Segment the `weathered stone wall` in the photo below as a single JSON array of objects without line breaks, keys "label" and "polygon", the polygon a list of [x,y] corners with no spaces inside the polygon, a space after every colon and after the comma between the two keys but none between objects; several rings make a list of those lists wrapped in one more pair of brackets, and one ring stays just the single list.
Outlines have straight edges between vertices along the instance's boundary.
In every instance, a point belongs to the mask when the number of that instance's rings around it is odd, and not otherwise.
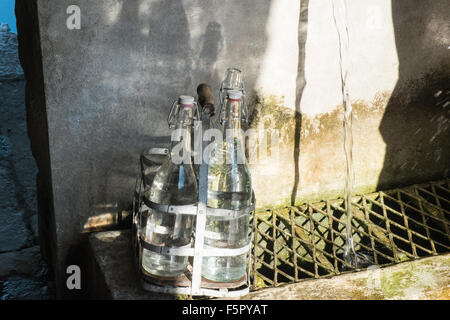
[{"label": "weathered stone wall", "polygon": [[[167,142],[169,133],[165,120],[172,100],[181,94],[195,94],[195,86],[202,82],[210,83],[216,93],[226,67],[236,66],[244,71],[252,116],[251,127],[279,129],[284,138],[277,163],[263,158],[251,167],[258,207],[337,197],[343,193],[345,168],[342,125],[342,94],[338,39],[331,1],[252,0],[248,1],[191,0],[89,1],[50,0],[46,1],[18,1],[23,40],[22,64],[28,65],[31,86],[27,90],[29,131],[38,134],[31,141],[40,172],[43,194],[41,211],[47,228],[43,234],[55,247],[48,247],[62,284],[66,265],[80,261],[83,226],[90,216],[123,209],[131,201],[139,151],[150,145]],[[362,2],[348,0],[351,69],[348,81],[354,108],[354,155],[357,193],[377,188],[441,178],[449,174],[449,98],[448,17],[450,6],[447,1],[416,0],[407,2],[370,0]],[[74,4],[81,8],[81,30],[70,30],[66,27],[67,7]],[[42,49],[42,73],[40,67],[40,49]]]},{"label": "weathered stone wall", "polygon": [[37,299],[48,298],[51,294],[49,290],[46,267],[41,258],[38,233],[36,193],[36,165],[30,150],[30,143],[27,135],[25,101],[25,86],[24,75],[18,59],[17,36],[10,32],[8,25],[0,24],[0,179],[0,300],[19,299]]}]

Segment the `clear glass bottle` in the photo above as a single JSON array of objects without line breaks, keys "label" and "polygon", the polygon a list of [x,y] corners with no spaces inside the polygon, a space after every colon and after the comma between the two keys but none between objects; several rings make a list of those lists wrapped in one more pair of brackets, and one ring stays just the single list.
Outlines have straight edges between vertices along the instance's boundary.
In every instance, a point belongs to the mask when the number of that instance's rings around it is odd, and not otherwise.
[{"label": "clear glass bottle", "polygon": [[[244,143],[241,129],[242,107],[242,92],[237,90],[228,90],[222,119],[223,123],[224,138],[220,145],[215,145],[214,154],[209,160],[208,171],[208,192],[207,207],[238,210],[252,205],[252,191],[250,174],[244,152]],[[207,216],[205,235],[205,246],[219,248],[239,248],[244,246],[248,243],[249,223],[249,214],[244,214],[237,218],[214,216]],[[219,282],[230,282],[240,279],[246,273],[246,253],[238,256],[224,257],[216,256],[204,257],[202,264],[202,276],[207,279]]]},{"label": "clear glass bottle", "polygon": [[[173,106],[175,123],[175,129],[182,138],[181,142],[172,140],[172,144],[167,158],[154,177],[151,187],[145,195],[150,202],[162,205],[195,205],[198,200],[198,186],[191,158],[191,132],[194,114],[194,98],[189,96],[180,96],[178,104]],[[145,234],[146,241],[152,245],[173,248],[177,248],[190,245],[192,232],[194,220],[192,215],[185,215],[160,212],[151,208],[143,234]],[[161,277],[174,277],[180,275],[186,270],[188,263],[188,257],[159,254],[149,250],[143,249],[142,264],[143,269],[150,274]],[[180,154],[174,150],[182,150],[182,158],[180,161]]]},{"label": "clear glass bottle", "polygon": [[[230,90],[238,90],[242,91],[245,96],[245,91],[242,79],[242,71],[236,68],[228,68],[224,79],[221,85],[221,87],[219,93],[219,97],[220,103],[223,107],[224,106],[226,101],[227,95],[226,97],[226,92]],[[224,111],[224,109],[221,110]]]},{"label": "clear glass bottle", "polygon": [[226,75],[224,80],[222,84],[222,88],[227,91],[230,90],[239,90],[243,87],[242,74],[241,70],[240,70],[236,68],[228,68],[226,72]]}]

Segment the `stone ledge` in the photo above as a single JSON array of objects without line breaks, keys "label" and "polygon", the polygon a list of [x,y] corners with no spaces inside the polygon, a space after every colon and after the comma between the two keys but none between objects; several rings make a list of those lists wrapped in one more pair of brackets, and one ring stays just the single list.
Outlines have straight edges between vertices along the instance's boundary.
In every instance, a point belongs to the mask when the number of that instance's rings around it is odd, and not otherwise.
[{"label": "stone ledge", "polygon": [[97,299],[132,300],[149,300],[174,299],[173,296],[147,292],[140,287],[137,271],[133,263],[133,258],[131,246],[130,230],[119,230],[117,231],[108,231],[92,233],[89,236],[89,242],[95,265],[91,267],[92,276],[90,280],[92,288],[91,297]]},{"label": "stone ledge", "polygon": [[[310,280],[274,288],[268,288],[253,292],[241,298],[243,300],[277,300],[298,300],[305,299],[309,300],[392,299],[450,299],[450,253],[399,264],[381,269],[376,269],[336,276],[331,278]],[[98,268],[96,280],[98,284],[100,274],[103,278],[105,289],[100,291],[96,283],[97,293],[94,298],[103,298],[140,300],[145,299],[174,299],[174,296],[146,292],[140,288],[135,267],[132,262],[132,256],[130,240],[130,230],[121,230],[92,233],[89,237],[90,245]]]},{"label": "stone ledge", "polygon": [[276,300],[390,300],[418,300],[437,299],[450,300],[450,254],[445,254],[402,263],[380,269],[376,268],[364,271],[346,274],[329,278],[309,280],[280,287],[264,289],[250,293],[241,299],[256,300],[263,300],[267,299]]}]

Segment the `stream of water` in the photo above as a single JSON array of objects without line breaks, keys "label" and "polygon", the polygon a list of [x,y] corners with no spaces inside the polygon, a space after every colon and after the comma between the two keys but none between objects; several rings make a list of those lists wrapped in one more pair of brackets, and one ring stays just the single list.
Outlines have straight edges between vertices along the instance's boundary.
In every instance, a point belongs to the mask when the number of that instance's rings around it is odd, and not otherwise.
[{"label": "stream of water", "polygon": [[349,265],[355,268],[360,268],[372,264],[372,260],[369,254],[360,252],[356,254],[354,245],[352,227],[353,214],[351,202],[355,177],[353,166],[353,146],[352,123],[352,103],[351,105],[348,83],[348,78],[350,62],[349,37],[349,24],[346,0],[331,0],[333,8],[333,16],[339,39],[339,52],[341,79],[341,83],[344,111],[344,119],[343,123],[344,135],[344,149],[346,161],[346,177],[345,184],[344,205],[346,212],[346,240],[343,257],[345,262]]}]

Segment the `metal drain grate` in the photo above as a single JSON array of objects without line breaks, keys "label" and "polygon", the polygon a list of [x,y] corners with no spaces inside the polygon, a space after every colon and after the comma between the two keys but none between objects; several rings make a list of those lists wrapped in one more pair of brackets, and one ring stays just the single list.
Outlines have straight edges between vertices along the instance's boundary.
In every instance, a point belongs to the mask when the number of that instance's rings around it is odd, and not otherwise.
[{"label": "metal drain grate", "polygon": [[[355,271],[342,258],[345,240],[345,214],[343,198],[315,203],[309,203],[296,207],[290,207],[257,213],[253,219],[255,234],[252,256],[252,281],[253,289],[272,286],[277,286],[310,278],[320,278]],[[353,230],[356,251],[364,253],[370,252],[376,265],[380,267],[422,257],[450,252],[450,180],[435,182],[368,194],[354,197],[352,201],[354,213]]]}]

